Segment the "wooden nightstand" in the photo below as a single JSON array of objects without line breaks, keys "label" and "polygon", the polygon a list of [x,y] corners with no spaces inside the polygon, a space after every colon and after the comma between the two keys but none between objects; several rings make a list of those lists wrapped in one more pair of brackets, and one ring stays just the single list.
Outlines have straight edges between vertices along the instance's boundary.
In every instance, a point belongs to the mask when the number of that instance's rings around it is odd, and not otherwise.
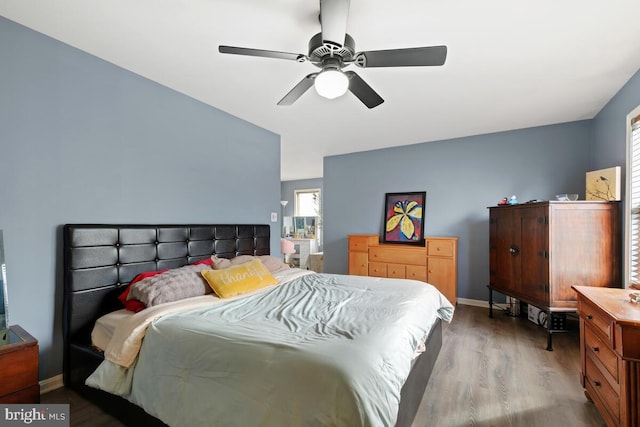
[{"label": "wooden nightstand", "polygon": [[638,405],[638,398],[640,394],[640,305],[630,302],[628,289],[606,288],[576,286],[580,324],[581,361],[582,369],[581,381],[588,399],[592,400],[609,427],[637,427],[640,423],[640,409]]},{"label": "wooden nightstand", "polygon": [[40,388],[38,380],[39,358],[39,348],[37,340],[18,325],[13,325],[8,329],[7,344],[0,345],[0,403],[6,404],[11,403],[40,403]]}]

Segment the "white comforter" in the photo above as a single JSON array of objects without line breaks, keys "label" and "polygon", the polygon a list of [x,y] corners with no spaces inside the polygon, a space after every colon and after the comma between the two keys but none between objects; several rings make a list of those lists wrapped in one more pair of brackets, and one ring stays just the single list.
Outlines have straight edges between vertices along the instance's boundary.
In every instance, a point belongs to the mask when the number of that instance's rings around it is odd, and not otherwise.
[{"label": "white comforter", "polygon": [[414,352],[420,346],[436,319],[451,320],[453,308],[443,295],[430,285],[418,281],[307,273],[294,270],[288,274],[300,276],[283,278],[282,284],[228,301],[207,296],[155,307],[155,313],[143,311],[117,327],[113,338],[105,352],[106,360],[87,381],[89,385],[123,396],[170,425],[199,426],[218,425],[261,426],[376,426],[393,425],[396,420],[401,388],[409,373]]}]

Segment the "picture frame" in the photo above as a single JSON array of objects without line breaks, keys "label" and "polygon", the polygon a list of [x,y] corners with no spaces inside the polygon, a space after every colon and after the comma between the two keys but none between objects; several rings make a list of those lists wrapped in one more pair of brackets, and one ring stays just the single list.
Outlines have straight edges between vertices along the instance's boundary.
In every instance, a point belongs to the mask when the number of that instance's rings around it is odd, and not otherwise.
[{"label": "picture frame", "polygon": [[592,171],[586,173],[585,200],[621,201],[621,167],[619,166]]},{"label": "picture frame", "polygon": [[424,232],[424,217],[426,198],[426,192],[405,192],[403,193],[386,193],[385,198],[384,211],[383,242],[424,246],[425,245]]}]

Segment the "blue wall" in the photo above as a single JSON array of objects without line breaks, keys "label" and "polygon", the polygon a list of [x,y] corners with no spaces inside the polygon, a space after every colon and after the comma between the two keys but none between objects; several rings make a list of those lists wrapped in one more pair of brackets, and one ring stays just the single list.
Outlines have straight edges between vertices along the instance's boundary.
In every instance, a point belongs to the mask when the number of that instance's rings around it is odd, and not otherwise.
[{"label": "blue wall", "polygon": [[381,233],[383,221],[383,207],[385,192],[426,191],[425,234],[435,236],[459,236],[458,297],[482,300],[488,300],[488,208],[506,196],[516,195],[521,202],[533,199],[549,200],[559,193],[577,193],[584,199],[584,174],[589,169],[591,148],[591,120],[570,123],[505,132],[328,157],[324,161],[324,270],[333,273],[347,273],[347,234],[370,233]]},{"label": "blue wall", "polygon": [[635,108],[640,105],[640,71],[638,71],[608,103],[593,120],[593,130],[594,146],[592,164],[594,170],[617,166],[621,166],[624,174],[626,166],[626,116]]},{"label": "blue wall", "polygon": [[[10,322],[22,326],[40,341],[40,379],[49,378],[62,371],[61,294],[61,224],[74,222],[155,223],[270,223],[270,212],[280,211],[280,140],[279,136],[0,17],[0,183],[0,228],[4,231]],[[274,223],[272,229],[272,252],[279,253],[279,225]]]},{"label": "blue wall", "polygon": [[287,181],[282,181],[281,186],[281,194],[282,200],[286,200],[289,202],[285,208],[284,213],[285,216],[294,216],[295,210],[295,190],[302,190],[319,188],[321,191],[321,197],[323,197],[323,178],[314,178],[312,179],[295,180]]}]

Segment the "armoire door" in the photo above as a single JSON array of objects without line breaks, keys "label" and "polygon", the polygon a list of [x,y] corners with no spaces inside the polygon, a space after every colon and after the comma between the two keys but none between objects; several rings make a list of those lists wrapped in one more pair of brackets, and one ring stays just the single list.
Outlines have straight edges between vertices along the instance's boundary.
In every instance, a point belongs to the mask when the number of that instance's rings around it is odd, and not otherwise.
[{"label": "armoire door", "polygon": [[521,261],[519,244],[520,236],[520,229],[515,211],[516,210],[505,207],[491,208],[490,215],[490,283],[493,288],[498,291],[503,291],[510,295],[519,292],[520,269]]},{"label": "armoire door", "polygon": [[521,234],[521,239],[519,243],[521,263],[520,290],[533,305],[544,306],[549,305],[549,221],[548,210],[545,206],[544,207],[530,208],[519,209],[520,213],[519,217]]}]

